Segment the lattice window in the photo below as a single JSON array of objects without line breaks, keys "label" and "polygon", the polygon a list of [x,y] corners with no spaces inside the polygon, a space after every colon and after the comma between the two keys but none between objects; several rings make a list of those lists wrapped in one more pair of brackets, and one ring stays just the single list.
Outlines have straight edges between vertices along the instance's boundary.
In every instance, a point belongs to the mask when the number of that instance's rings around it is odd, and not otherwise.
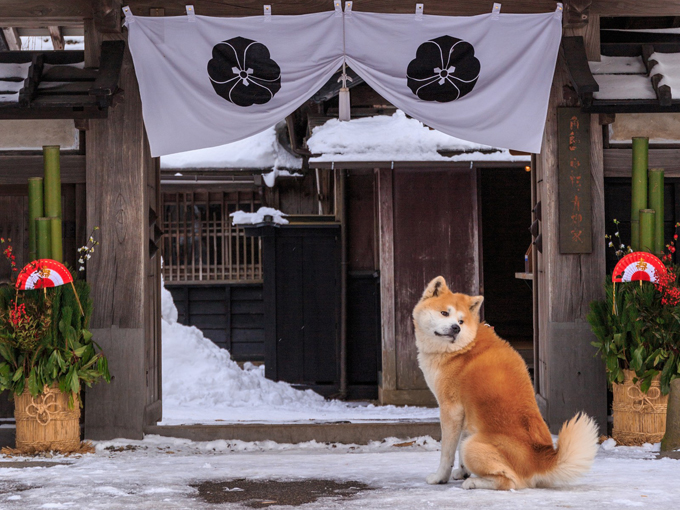
[{"label": "lattice window", "polygon": [[261,206],[258,195],[251,191],[233,191],[225,192],[190,191],[188,192],[164,192],[162,209],[164,229],[163,248],[163,275],[166,282],[256,282],[262,280],[261,239],[253,237],[246,237],[243,229],[232,225],[229,214],[238,210],[249,212],[255,211]]}]

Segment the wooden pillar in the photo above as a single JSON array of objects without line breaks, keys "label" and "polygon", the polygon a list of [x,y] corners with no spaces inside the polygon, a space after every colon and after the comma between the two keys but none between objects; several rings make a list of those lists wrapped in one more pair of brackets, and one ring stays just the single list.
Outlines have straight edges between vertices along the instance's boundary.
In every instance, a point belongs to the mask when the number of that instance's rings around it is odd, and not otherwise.
[{"label": "wooden pillar", "polygon": [[[575,95],[570,92],[565,62],[559,57],[551,92],[542,150],[536,158],[536,199],[542,203],[541,231],[543,238],[543,252],[537,254],[534,281],[537,286],[538,328],[537,399],[552,432],[557,433],[563,422],[582,410],[596,419],[602,431],[606,433],[606,386],[605,367],[590,344],[594,337],[586,320],[590,301],[602,298],[605,271],[603,138],[597,115],[591,116],[590,137],[592,220],[593,253],[568,255],[560,253],[559,236],[557,108],[563,106],[575,106]],[[590,49],[590,58],[594,60],[599,52],[599,21],[595,17],[581,33],[569,35],[584,35]]]},{"label": "wooden pillar", "polygon": [[395,330],[396,326],[395,303],[394,255],[393,178],[393,172],[389,169],[376,169],[377,187],[377,193],[380,282],[382,357],[382,368],[379,383],[379,394],[381,403],[385,403],[390,400],[389,393],[397,391],[396,368],[396,339]]},{"label": "wooden pillar", "polygon": [[[88,279],[91,283],[94,311],[91,327],[95,339],[107,356],[113,380],[110,384],[100,383],[88,390],[85,407],[85,436],[91,439],[108,439],[118,437],[142,439],[145,425],[153,424],[161,418],[160,393],[160,297],[159,255],[151,256],[150,241],[157,214],[159,170],[151,155],[142,120],[141,100],[130,53],[126,50],[119,85],[124,92],[124,100],[109,110],[108,119],[90,120],[86,138],[87,186],[87,221],[89,230],[97,226],[100,243],[88,267]],[[101,35],[86,22],[86,65],[97,65],[97,51]],[[104,40],[127,38],[122,34],[103,34]]]}]

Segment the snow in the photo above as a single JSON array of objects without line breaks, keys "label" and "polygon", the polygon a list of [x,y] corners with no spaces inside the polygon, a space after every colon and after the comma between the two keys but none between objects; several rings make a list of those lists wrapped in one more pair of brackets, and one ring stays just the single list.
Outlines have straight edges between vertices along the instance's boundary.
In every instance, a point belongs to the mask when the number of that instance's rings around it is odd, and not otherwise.
[{"label": "snow", "polygon": [[[0,458],[0,508],[11,510],[34,510],[42,508],[59,508],[97,510],[141,509],[187,509],[240,508],[236,505],[217,505],[205,503],[190,484],[209,480],[234,482],[230,489],[240,488],[237,480],[261,480],[294,481],[309,479],[364,482],[372,489],[341,500],[320,500],[303,506],[309,510],[333,509],[420,510],[429,508],[484,509],[620,509],[624,507],[657,508],[674,508],[680,496],[680,461],[669,459],[655,460],[655,447],[629,447],[601,448],[590,473],[571,485],[547,489],[528,489],[509,492],[480,490],[464,491],[459,480],[435,486],[425,484],[425,477],[436,469],[439,458],[439,443],[428,437],[414,438],[411,446],[396,438],[364,445],[325,444],[312,442],[295,445],[266,442],[249,443],[238,441],[192,442],[188,440],[148,436],[143,441],[119,440],[96,443],[96,453],[76,458],[59,457],[52,459],[68,463],[48,468],[2,468],[2,462],[22,460],[14,458]],[[272,505],[276,509],[292,508]]]},{"label": "snow", "polygon": [[648,77],[639,75],[595,75],[594,77],[600,87],[599,92],[594,92],[593,97],[600,100],[607,99],[656,99],[656,94]]},{"label": "snow", "polygon": [[275,126],[260,133],[236,142],[215,147],[184,152],[161,157],[161,168],[168,169],[205,168],[222,169],[227,168],[252,169],[301,169],[301,160],[288,153],[277,141]]},{"label": "snow", "polygon": [[230,214],[232,218],[232,225],[256,224],[264,222],[267,215],[272,217],[273,223],[284,225],[290,223],[283,217],[287,214],[273,208],[265,207],[260,207],[257,212],[249,213],[242,211],[237,211]]},{"label": "snow", "polygon": [[659,86],[668,85],[671,90],[672,99],[680,99],[680,54],[676,53],[662,53],[656,52],[651,55],[650,60],[654,60],[658,63],[651,69],[651,75],[661,74],[663,77],[658,84]]},{"label": "snow", "polygon": [[606,74],[646,74],[647,71],[641,57],[637,56],[633,57],[614,57],[605,55],[601,55],[601,62],[588,62],[593,75]]},{"label": "snow", "polygon": [[438,410],[432,408],[381,406],[365,403],[356,403],[327,400],[311,390],[301,391],[284,382],[275,382],[264,378],[264,366],[256,367],[247,363],[243,370],[231,359],[228,351],[220,348],[202,334],[197,328],[185,326],[177,322],[178,315],[169,291],[162,287],[162,320],[163,420],[161,425],[171,425],[197,423],[222,425],[227,423],[244,422],[276,422],[352,421],[358,422],[408,419],[434,421],[438,420]]},{"label": "snow", "polygon": [[[310,162],[381,161],[528,161],[530,156],[511,156],[509,151],[497,149],[488,146],[459,139],[429,128],[419,121],[408,117],[398,109],[392,116],[381,115],[342,122],[337,119],[332,119],[320,126],[315,127],[307,143],[309,149],[316,157],[310,158]],[[464,154],[448,157],[440,155],[437,150],[448,151],[471,151]],[[481,150],[494,152],[484,154]]]}]

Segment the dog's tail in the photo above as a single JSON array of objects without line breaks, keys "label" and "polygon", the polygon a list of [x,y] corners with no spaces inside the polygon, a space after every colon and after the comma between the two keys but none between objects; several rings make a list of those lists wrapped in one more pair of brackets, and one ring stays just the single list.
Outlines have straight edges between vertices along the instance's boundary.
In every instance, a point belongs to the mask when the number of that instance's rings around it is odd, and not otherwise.
[{"label": "dog's tail", "polygon": [[535,478],[536,485],[558,485],[572,482],[584,474],[590,469],[599,448],[598,443],[599,428],[594,420],[583,413],[579,413],[570,420],[564,423],[559,433],[557,447],[554,464],[548,471],[541,474]]}]

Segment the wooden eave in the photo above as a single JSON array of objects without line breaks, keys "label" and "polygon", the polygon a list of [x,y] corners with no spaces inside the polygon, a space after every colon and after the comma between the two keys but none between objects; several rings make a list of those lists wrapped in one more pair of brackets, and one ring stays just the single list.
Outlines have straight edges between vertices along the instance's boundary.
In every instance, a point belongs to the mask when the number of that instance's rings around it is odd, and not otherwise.
[{"label": "wooden eave", "polygon": [[[584,41],[581,36],[571,36],[562,38],[561,48],[571,82],[579,97],[584,112],[609,114],[622,113],[649,113],[680,112],[680,100],[672,99],[670,87],[658,85],[663,75],[657,74],[649,78],[657,99],[597,99],[592,95],[600,89],[590,69],[586,54]],[[664,37],[654,38],[654,34],[628,35],[628,41],[617,40],[625,35],[617,35],[613,38],[605,38],[601,45],[601,54],[614,57],[633,56],[641,57],[647,69],[648,75],[656,63],[649,58],[654,52],[667,53],[680,53],[680,40],[677,35],[672,38]]]},{"label": "wooden eave", "polygon": [[[10,51],[0,52],[0,64],[15,63],[30,63],[28,74],[20,91],[18,102],[0,102],[0,119],[71,119],[106,118],[108,110],[112,105],[117,91],[125,47],[125,41],[106,41],[102,43],[100,65],[99,69],[74,67],[70,65],[84,61],[84,51]],[[55,67],[46,68],[48,64]],[[48,87],[41,87],[42,83]]]}]

